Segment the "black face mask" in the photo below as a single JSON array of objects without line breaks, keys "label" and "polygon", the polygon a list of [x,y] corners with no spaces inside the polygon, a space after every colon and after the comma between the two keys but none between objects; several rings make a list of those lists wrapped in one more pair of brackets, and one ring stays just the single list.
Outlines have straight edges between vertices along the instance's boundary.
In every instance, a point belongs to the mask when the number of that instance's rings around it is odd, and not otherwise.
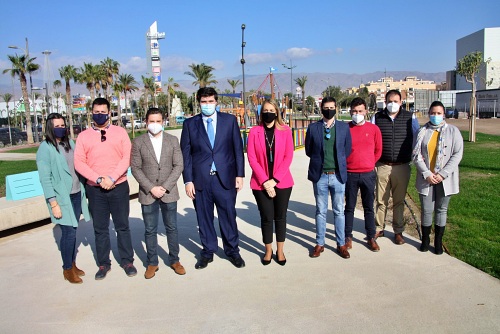
[{"label": "black face mask", "polygon": [[269,123],[273,122],[276,118],[276,114],[275,113],[263,112],[262,115],[262,119],[265,123]]},{"label": "black face mask", "polygon": [[334,109],[335,110],[330,110],[322,109],[322,114],[325,118],[329,120],[330,119],[332,119],[336,114],[336,110]]}]

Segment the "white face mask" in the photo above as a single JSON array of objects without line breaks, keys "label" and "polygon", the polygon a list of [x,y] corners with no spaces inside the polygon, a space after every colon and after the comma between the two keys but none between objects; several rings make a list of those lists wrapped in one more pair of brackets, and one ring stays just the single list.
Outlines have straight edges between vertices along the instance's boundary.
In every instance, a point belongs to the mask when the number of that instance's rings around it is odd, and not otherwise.
[{"label": "white face mask", "polygon": [[148,125],[148,130],[151,134],[155,135],[164,130],[162,124],[158,123],[151,123],[149,124]]},{"label": "white face mask", "polygon": [[359,125],[361,123],[365,120],[364,115],[360,114],[353,114],[352,116],[352,120],[355,124]]},{"label": "white face mask", "polygon": [[397,113],[400,109],[400,105],[398,103],[394,102],[391,102],[387,104],[387,110],[391,113]]}]

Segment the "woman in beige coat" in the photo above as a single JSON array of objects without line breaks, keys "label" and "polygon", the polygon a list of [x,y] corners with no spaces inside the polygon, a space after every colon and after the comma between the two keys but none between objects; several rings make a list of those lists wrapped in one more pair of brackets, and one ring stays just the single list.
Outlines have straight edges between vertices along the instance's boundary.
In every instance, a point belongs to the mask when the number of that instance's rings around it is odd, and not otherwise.
[{"label": "woman in beige coat", "polygon": [[431,227],[434,213],[435,233],[434,245],[436,254],[443,254],[442,241],[446,224],[448,207],[451,195],[459,193],[459,170],[458,166],[462,158],[463,152],[463,138],[458,128],[447,123],[444,118],[445,110],[443,104],[438,101],[434,101],[429,108],[429,120],[419,131],[412,157],[417,169],[416,182],[416,188],[419,193],[421,208],[422,240],[420,251],[425,252],[429,249]]}]

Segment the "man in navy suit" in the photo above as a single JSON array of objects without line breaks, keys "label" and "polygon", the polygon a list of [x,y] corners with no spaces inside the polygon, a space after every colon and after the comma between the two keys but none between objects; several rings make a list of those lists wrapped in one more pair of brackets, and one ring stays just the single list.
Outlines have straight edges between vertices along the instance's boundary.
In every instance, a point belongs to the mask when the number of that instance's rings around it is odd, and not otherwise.
[{"label": "man in navy suit", "polygon": [[308,172],[308,179],[313,182],[313,186],[316,203],[316,213],[315,217],[316,227],[316,245],[310,255],[312,257],[319,257],[324,250],[328,204],[328,196],[331,196],[337,246],[337,251],[342,258],[350,258],[345,241],[345,227],[344,202],[345,184],[347,180],[347,167],[346,160],[351,151],[351,137],[348,124],[339,121],[335,121],[334,117],[336,113],[336,100],[332,97],[324,97],[321,103],[323,119],[317,122],[310,124],[307,130],[305,141],[305,151],[310,160]]},{"label": "man in navy suit", "polygon": [[243,188],[244,166],[244,158],[243,147],[239,129],[236,119],[233,115],[215,112],[218,96],[214,88],[207,87],[198,89],[197,100],[200,105],[202,113],[184,121],[180,144],[184,161],[183,177],[185,185],[186,194],[193,200],[197,217],[200,237],[202,245],[201,256],[195,266],[196,269],[203,269],[213,260],[213,256],[218,247],[217,236],[214,225],[214,204],[217,209],[220,230],[225,253],[233,265],[240,269],[246,265],[239,253],[239,238],[236,221],[236,212],[235,205],[237,192]]}]

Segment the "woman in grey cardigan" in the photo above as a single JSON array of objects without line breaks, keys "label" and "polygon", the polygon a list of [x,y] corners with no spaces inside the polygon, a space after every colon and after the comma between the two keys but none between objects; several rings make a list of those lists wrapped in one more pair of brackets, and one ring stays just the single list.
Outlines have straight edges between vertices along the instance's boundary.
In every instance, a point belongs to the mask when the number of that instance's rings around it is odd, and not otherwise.
[{"label": "woman in grey cardigan", "polygon": [[68,139],[65,121],[62,115],[57,113],[48,114],[45,132],[46,140],[41,143],[36,155],[36,159],[40,181],[43,189],[52,222],[59,225],[61,230],[60,249],[63,262],[63,277],[71,283],[82,283],[80,276],[85,276],[84,272],[76,267],[75,261],[76,255],[76,232],[81,213],[88,222],[90,218],[85,193],[85,188],[74,168],[73,158],[74,150],[74,142]]},{"label": "woman in grey cardigan", "polygon": [[447,123],[444,119],[445,110],[443,104],[438,101],[434,101],[429,108],[430,121],[421,128],[418,134],[412,157],[417,169],[416,188],[419,193],[421,208],[422,240],[420,251],[425,252],[429,249],[431,227],[434,212],[435,228],[435,236],[434,245],[436,254],[443,254],[442,241],[446,225],[448,205],[451,195],[459,193],[459,170],[458,166],[462,158],[463,152],[463,139],[458,128]]}]

